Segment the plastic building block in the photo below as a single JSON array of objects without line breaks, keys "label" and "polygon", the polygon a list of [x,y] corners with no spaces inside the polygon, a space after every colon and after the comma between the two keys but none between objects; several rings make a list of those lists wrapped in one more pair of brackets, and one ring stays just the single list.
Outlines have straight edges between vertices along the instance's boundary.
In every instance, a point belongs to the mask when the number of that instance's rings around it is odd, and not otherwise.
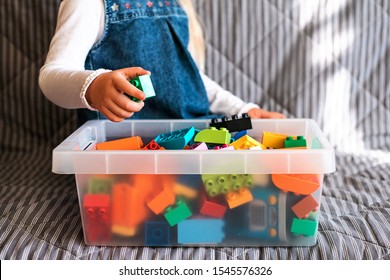
[{"label": "plastic building block", "polygon": [[110,196],[106,194],[86,194],[83,198],[83,203],[85,223],[85,230],[87,241],[91,243],[97,242],[108,241],[111,235],[111,223],[110,200]]},{"label": "plastic building block", "polygon": [[236,115],[232,115],[231,119],[224,117],[219,121],[215,118],[211,120],[210,126],[219,129],[223,127],[227,129],[229,132],[233,132],[245,130],[252,129],[252,123],[250,118],[248,114],[244,113],[245,114],[242,114],[241,118]]},{"label": "plastic building block", "polygon": [[149,221],[145,222],[145,245],[148,246],[165,246],[170,245],[170,229],[169,225],[165,222],[152,221]]},{"label": "plastic building block", "polygon": [[287,137],[287,135],[280,134],[269,132],[263,132],[263,138],[261,143],[267,148],[277,149],[286,147],[284,143]]},{"label": "plastic building block", "polygon": [[153,140],[150,142],[141,149],[146,150],[164,150],[166,149],[160,146]]},{"label": "plastic building block", "polygon": [[174,185],[174,193],[179,196],[183,196],[187,198],[192,199],[196,198],[198,194],[198,190],[203,186],[203,183],[200,175],[196,174],[185,174],[178,176],[177,180]]},{"label": "plastic building block", "polygon": [[215,146],[214,145],[213,150],[234,150],[234,147],[228,145],[228,144],[225,144],[221,145]]},{"label": "plastic building block", "polygon": [[195,142],[204,142],[208,144],[229,144],[231,140],[231,135],[227,129],[225,128],[220,128],[219,130],[214,127],[209,127],[211,128],[202,130],[198,133],[196,135],[194,139]]},{"label": "plastic building block", "polygon": [[292,222],[291,231],[294,235],[314,236],[317,231],[318,224],[317,221],[314,221],[306,219],[302,219],[294,218]]},{"label": "plastic building block", "polygon": [[191,188],[191,187],[177,183],[174,186],[174,191],[175,195],[185,197],[189,199],[193,199],[197,197],[197,190]]},{"label": "plastic building block", "polygon": [[97,143],[96,146],[96,150],[138,150],[142,148],[143,144],[142,139],[138,136],[134,136],[132,137],[124,138],[120,139],[103,142]]},{"label": "plastic building block", "polygon": [[284,144],[285,148],[289,148],[304,147],[306,148],[307,147],[306,138],[305,140],[304,136],[298,136],[294,139],[292,136],[288,136],[285,141]]},{"label": "plastic building block", "polygon": [[209,149],[206,143],[202,142],[200,143],[196,143],[188,147],[190,148],[187,149],[192,150],[209,150]]},{"label": "plastic building block", "polygon": [[285,194],[275,188],[259,189],[261,188],[255,188],[251,191],[254,198],[249,204],[249,227],[252,232],[257,232],[257,236],[265,238],[277,238],[279,234],[279,225],[280,227],[279,219],[283,219],[284,212],[279,210],[284,209],[285,205],[280,205],[285,201],[283,198],[279,198]]},{"label": "plastic building block", "polygon": [[224,216],[227,209],[224,202],[220,197],[214,198],[208,198],[205,193],[204,191],[200,191],[199,196],[199,212],[204,215],[216,218],[221,218]]},{"label": "plastic building block", "polygon": [[165,148],[165,149],[182,150],[190,141],[194,136],[195,132],[195,131],[194,127],[189,127],[191,128],[188,128],[167,133],[158,135],[154,140],[157,144]]},{"label": "plastic building block", "polygon": [[110,175],[95,175],[88,180],[88,193],[93,194],[110,194],[111,192],[111,187],[114,181],[113,177]]},{"label": "plastic building block", "polygon": [[224,221],[220,219],[190,219],[183,221],[178,224],[178,243],[185,244],[216,244],[222,242],[225,236],[223,229],[224,225]]},{"label": "plastic building block", "polygon": [[[145,93],[145,100],[151,97],[152,97],[156,96],[155,91],[153,85],[151,81],[150,75],[142,75],[130,80],[130,83],[137,88]],[[126,94],[130,99],[134,101],[138,102],[140,101],[136,98],[127,94]]]},{"label": "plastic building block", "polygon": [[170,226],[173,226],[184,220],[188,218],[193,214],[185,202],[181,200],[178,200],[175,205],[167,208],[164,216],[168,222]]},{"label": "plastic building block", "polygon": [[246,135],[247,135],[247,130],[240,130],[242,131],[238,131],[232,138],[232,141],[234,141]]},{"label": "plastic building block", "polygon": [[137,211],[137,190],[129,185],[125,183],[118,183],[113,186],[113,192],[112,197],[113,203],[112,212],[112,232],[124,236],[131,236],[135,235],[136,231],[136,227],[141,219],[135,217],[134,211]]},{"label": "plastic building block", "polygon": [[250,191],[246,188],[243,188],[237,191],[231,192],[225,194],[225,197],[230,209],[234,208],[249,202],[254,199]]},{"label": "plastic building block", "polygon": [[233,146],[235,150],[243,150],[255,147],[260,147],[261,149],[262,144],[257,141],[248,135],[246,135],[242,137],[231,143],[230,146]]},{"label": "plastic building block", "polygon": [[312,193],[317,190],[320,186],[319,179],[319,175],[315,174],[272,174],[272,180],[274,185],[283,191],[288,192],[292,192],[296,194],[308,195]]},{"label": "plastic building block", "polygon": [[317,210],[319,205],[312,195],[309,195],[307,196],[291,207],[292,210],[298,218],[307,218],[309,215],[311,211],[315,211]]},{"label": "plastic building block", "polygon": [[202,174],[202,179],[206,191],[209,196],[213,197],[219,194],[225,194],[232,191],[238,190],[244,187],[249,187],[253,185],[253,180],[252,175],[242,174]]},{"label": "plastic building block", "polygon": [[175,203],[175,195],[172,191],[165,189],[147,203],[147,206],[157,215],[161,213],[169,206]]},{"label": "plastic building block", "polygon": [[146,175],[144,174],[140,175],[131,175],[128,182],[123,182],[117,183],[113,186],[112,195],[112,232],[124,236],[133,236],[136,232],[138,225],[146,220],[151,214],[150,210],[146,205],[147,198],[154,196],[163,189],[163,177],[156,175]]}]

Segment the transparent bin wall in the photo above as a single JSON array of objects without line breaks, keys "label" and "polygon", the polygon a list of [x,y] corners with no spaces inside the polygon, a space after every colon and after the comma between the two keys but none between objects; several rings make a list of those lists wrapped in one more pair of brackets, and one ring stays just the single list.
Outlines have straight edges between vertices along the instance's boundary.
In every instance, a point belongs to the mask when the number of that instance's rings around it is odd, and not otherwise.
[{"label": "transparent bin wall", "polygon": [[[272,175],[268,174],[245,175],[239,174],[218,174],[196,175],[178,174],[136,174],[94,175],[76,174],[76,178],[85,240],[88,245],[157,246],[310,246],[316,244],[317,229],[323,178],[323,174],[289,175],[293,185],[281,188],[273,184],[287,175],[279,174]],[[302,186],[311,190],[296,188],[296,181],[303,178],[311,184]]]}]

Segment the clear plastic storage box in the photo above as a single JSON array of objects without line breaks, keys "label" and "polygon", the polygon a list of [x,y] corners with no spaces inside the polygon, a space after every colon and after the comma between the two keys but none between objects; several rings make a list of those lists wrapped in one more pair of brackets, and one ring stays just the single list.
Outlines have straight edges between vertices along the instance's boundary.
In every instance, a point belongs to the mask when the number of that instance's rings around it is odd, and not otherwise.
[{"label": "clear plastic storage box", "polygon": [[[195,131],[195,135],[199,132],[210,128],[210,120],[128,120],[118,123],[103,120],[86,122],[53,150],[53,172],[61,174],[75,174],[85,240],[89,245],[163,246],[313,246],[316,242],[322,186],[324,175],[335,171],[334,151],[315,122],[309,119],[285,119],[281,120],[252,120],[252,129],[247,130],[247,135],[262,144],[265,133],[273,133],[306,140],[307,148],[272,149],[258,146],[253,148],[247,143],[246,149],[232,150],[222,148],[207,150],[180,149],[152,150],[96,150],[97,144],[117,139],[139,136],[144,146],[156,139],[172,139],[170,133]],[[237,131],[230,134],[233,140]]]}]

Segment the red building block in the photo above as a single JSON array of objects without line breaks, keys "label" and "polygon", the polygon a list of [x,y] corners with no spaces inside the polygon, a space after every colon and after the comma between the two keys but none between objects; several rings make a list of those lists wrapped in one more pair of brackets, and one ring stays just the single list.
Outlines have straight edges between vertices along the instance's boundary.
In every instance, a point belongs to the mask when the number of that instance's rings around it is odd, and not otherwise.
[{"label": "red building block", "polygon": [[291,208],[292,210],[298,218],[307,218],[309,215],[311,211],[315,211],[317,210],[319,205],[312,195],[308,195],[297,203]]},{"label": "red building block", "polygon": [[83,214],[85,227],[84,231],[85,231],[86,242],[91,244],[96,243],[98,244],[107,241],[111,238],[111,221],[110,200],[110,196],[106,194],[86,194],[83,198],[83,207],[84,209]]},{"label": "red building block", "polygon": [[150,142],[141,149],[146,150],[164,150],[166,149],[157,144],[158,143],[153,140]]},{"label": "red building block", "polygon": [[224,204],[225,204],[223,200],[220,197],[210,198],[207,197],[205,192],[200,190],[199,195],[199,200],[200,210],[199,210],[201,214],[217,218],[221,218],[223,217],[225,213],[227,208]]}]

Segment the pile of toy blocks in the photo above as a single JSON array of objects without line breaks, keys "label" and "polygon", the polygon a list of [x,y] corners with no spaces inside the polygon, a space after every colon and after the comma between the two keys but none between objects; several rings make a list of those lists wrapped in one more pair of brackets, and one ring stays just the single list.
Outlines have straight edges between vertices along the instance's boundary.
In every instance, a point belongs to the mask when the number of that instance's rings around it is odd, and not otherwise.
[{"label": "pile of toy blocks", "polygon": [[[162,174],[156,175],[132,174],[130,175],[96,175],[89,180],[83,199],[83,220],[87,241],[92,244],[109,244],[113,236],[128,238],[142,237],[141,243],[148,246],[163,246],[172,245],[172,238],[179,244],[219,244],[225,237],[224,228],[225,224],[224,217],[227,211],[251,202],[253,198],[251,188],[254,184],[254,177],[249,174],[215,174],[181,175]],[[260,143],[245,132],[252,127],[251,121],[246,113],[242,117],[234,116],[232,118],[212,119],[208,129],[198,130],[192,127],[158,135],[145,146],[141,137],[137,136],[98,143],[96,145],[96,150],[211,150],[278,149],[284,148],[306,149],[306,139],[302,136],[293,136],[264,132]],[[303,197],[292,209],[296,216],[291,227],[291,233],[300,235],[313,236],[317,229],[317,222],[307,218],[311,212],[316,211],[319,205],[312,195],[320,186],[317,174],[272,174],[272,182],[281,192],[290,192]],[[272,206],[277,203],[275,194],[266,201]],[[276,229],[268,229],[271,238],[276,236]],[[171,231],[175,227],[174,235]]]}]

